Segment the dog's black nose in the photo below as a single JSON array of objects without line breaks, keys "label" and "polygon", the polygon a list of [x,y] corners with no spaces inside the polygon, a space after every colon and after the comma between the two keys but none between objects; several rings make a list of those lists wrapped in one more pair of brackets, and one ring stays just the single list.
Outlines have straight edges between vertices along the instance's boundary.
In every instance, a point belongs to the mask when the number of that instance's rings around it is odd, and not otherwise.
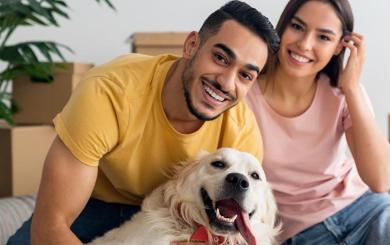
[{"label": "dog's black nose", "polygon": [[249,182],[247,178],[243,175],[238,173],[231,173],[226,176],[226,182],[230,184],[235,190],[241,192],[245,192],[249,187]]}]

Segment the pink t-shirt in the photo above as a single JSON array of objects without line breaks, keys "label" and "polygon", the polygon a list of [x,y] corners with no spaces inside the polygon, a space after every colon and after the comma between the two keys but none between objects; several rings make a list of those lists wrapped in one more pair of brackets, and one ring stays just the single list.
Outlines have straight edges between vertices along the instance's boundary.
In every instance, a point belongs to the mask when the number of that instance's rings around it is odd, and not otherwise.
[{"label": "pink t-shirt", "polygon": [[283,229],[280,239],[284,241],[307,228],[322,221],[348,205],[368,190],[367,185],[363,182],[358,174],[355,164],[349,152],[344,133],[351,125],[351,121],[344,96],[338,88],[331,87],[327,75],[322,75],[318,81],[315,96],[311,105],[303,114],[295,117],[285,117],[274,111],[266,101],[258,85],[254,85],[246,98],[246,102],[253,111],[255,115],[263,137],[264,149],[264,159],[263,166],[266,172],[268,181],[271,183],[278,206],[278,212],[283,225]]}]

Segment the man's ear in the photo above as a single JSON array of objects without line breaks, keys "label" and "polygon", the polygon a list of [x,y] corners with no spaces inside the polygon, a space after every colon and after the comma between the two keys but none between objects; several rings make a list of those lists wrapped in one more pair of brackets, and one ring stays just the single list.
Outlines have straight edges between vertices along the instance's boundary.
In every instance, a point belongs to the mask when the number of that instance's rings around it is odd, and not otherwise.
[{"label": "man's ear", "polygon": [[192,57],[196,52],[199,46],[200,40],[199,33],[194,31],[192,31],[187,37],[184,43],[183,52],[183,58],[188,58],[186,59],[192,58]]}]

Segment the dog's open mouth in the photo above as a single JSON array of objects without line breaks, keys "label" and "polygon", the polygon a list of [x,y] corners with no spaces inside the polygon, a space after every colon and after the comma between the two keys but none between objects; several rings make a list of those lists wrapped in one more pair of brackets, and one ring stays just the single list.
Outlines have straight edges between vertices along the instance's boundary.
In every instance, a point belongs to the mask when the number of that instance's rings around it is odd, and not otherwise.
[{"label": "dog's open mouth", "polygon": [[249,221],[249,217],[253,214],[254,211],[250,214],[241,208],[239,204],[233,199],[217,200],[213,206],[213,202],[205,189],[201,188],[201,194],[204,205],[204,207],[209,219],[209,223],[211,227],[224,234],[233,233],[238,231],[247,242],[250,245],[256,244],[256,240],[251,229]]}]

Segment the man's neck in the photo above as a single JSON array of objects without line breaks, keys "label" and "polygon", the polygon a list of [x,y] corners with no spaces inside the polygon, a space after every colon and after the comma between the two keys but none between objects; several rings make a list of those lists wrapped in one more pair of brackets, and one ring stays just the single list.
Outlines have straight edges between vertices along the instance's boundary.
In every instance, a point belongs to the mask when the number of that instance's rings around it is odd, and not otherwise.
[{"label": "man's neck", "polygon": [[162,101],[162,105],[167,118],[171,125],[179,132],[185,134],[193,133],[197,130],[202,126],[204,122],[195,117],[189,110],[185,99],[184,92],[182,77],[184,70],[186,62],[184,59],[178,59],[170,68],[165,79],[161,97]]}]

